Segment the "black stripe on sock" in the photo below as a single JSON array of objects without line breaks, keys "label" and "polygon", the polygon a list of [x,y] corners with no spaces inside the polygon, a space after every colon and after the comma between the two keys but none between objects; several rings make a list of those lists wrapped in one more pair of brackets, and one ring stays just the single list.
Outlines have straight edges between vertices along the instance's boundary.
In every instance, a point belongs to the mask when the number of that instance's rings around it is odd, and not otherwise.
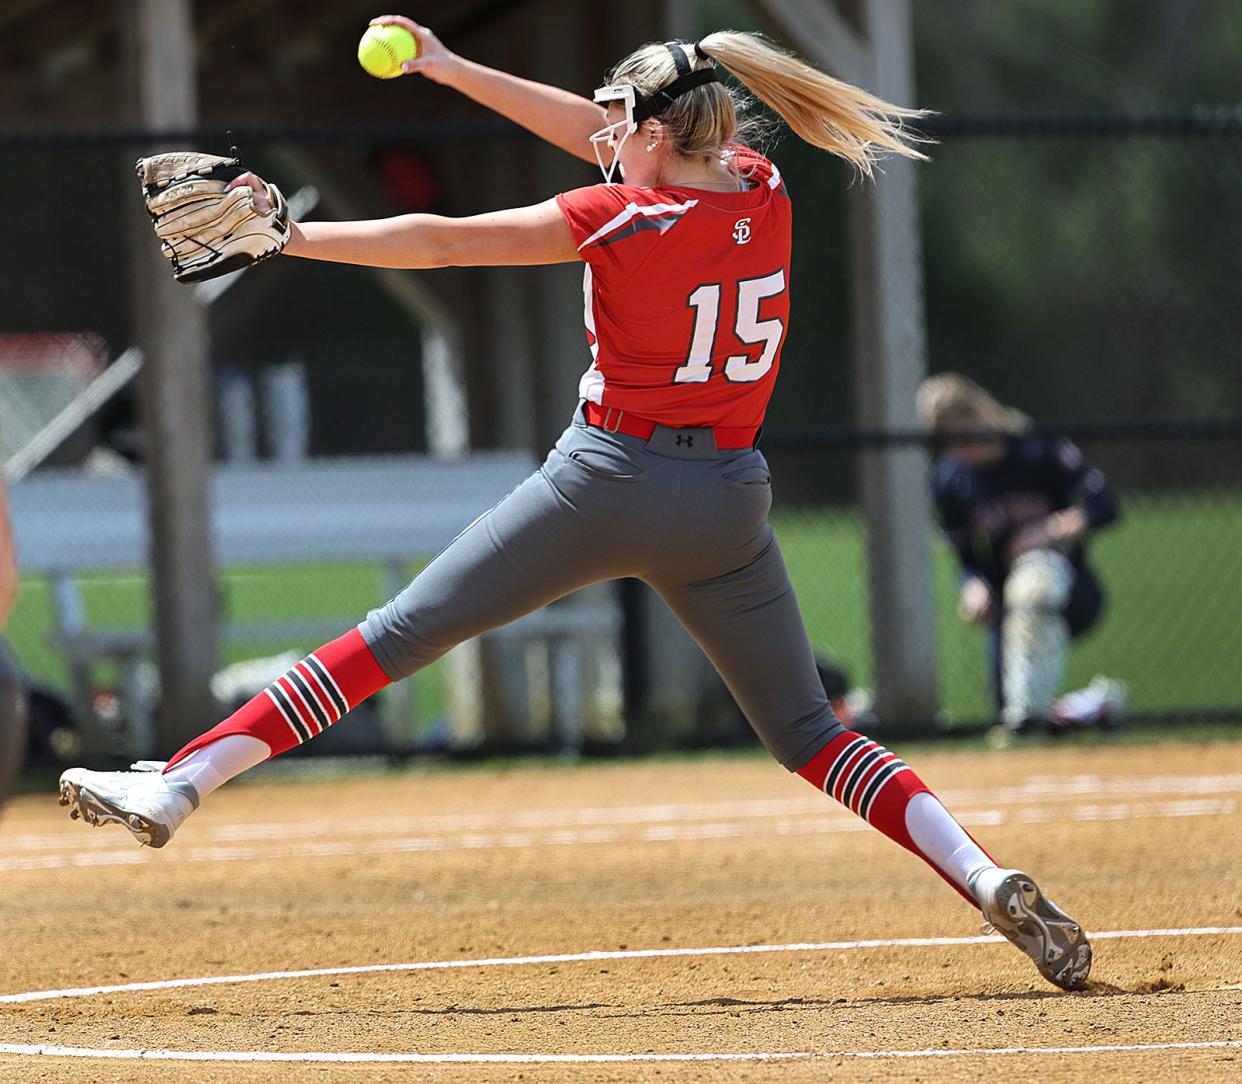
[{"label": "black stripe on sock", "polygon": [[300,732],[293,721],[289,717],[285,709],[275,695],[271,686],[265,688],[265,692],[272,704],[293,732],[297,741],[301,744],[301,740]]},{"label": "black stripe on sock", "polygon": [[320,702],[329,718],[329,725],[338,721],[341,717],[338,704],[338,698],[333,695],[332,691],[314,671],[309,664],[309,660],[303,660],[299,667],[299,671],[302,677],[308,684],[321,691]]},{"label": "black stripe on sock", "polygon": [[316,697],[303,677],[295,667],[289,671],[286,675],[301,694],[311,712],[320,726],[320,733],[329,726],[333,720],[329,719]]},{"label": "black stripe on sock", "polygon": [[286,718],[303,737],[299,740],[303,742],[313,737],[308,725],[300,716],[295,707],[289,699],[288,695],[278,681],[273,683],[269,688],[280,704]]},{"label": "black stripe on sock", "polygon": [[849,743],[835,761],[825,781],[823,789],[826,794],[832,796],[835,784],[846,764],[859,748],[869,743],[869,739],[861,736]]},{"label": "black stripe on sock", "polygon": [[868,768],[879,759],[889,754],[883,747],[877,745],[863,756],[852,771],[842,793],[841,803],[848,808],[853,809],[852,799],[866,774]]},{"label": "black stripe on sock", "polygon": [[859,803],[859,815],[865,819],[869,819],[870,808],[886,782],[901,771],[908,770],[908,766],[899,759],[884,766],[876,775],[867,788]]},{"label": "black stripe on sock", "polygon": [[349,706],[337,689],[335,683],[326,669],[313,653],[305,659],[305,663],[318,679],[329,699],[335,704],[339,718],[348,712]]}]

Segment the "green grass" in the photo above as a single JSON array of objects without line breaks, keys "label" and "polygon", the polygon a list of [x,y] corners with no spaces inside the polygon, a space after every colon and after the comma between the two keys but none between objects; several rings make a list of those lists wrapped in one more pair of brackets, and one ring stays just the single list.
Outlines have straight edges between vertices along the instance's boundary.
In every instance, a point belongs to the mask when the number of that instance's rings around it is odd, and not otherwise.
[{"label": "green grass", "polygon": [[[386,600],[383,568],[377,565],[319,565],[256,569],[238,568],[223,571],[218,582],[220,620],[235,623],[339,619],[339,631],[343,634],[375,606]],[[36,679],[59,689],[68,685],[67,663],[53,643],[54,622],[50,583],[37,577],[23,580],[19,597],[8,627],[8,639],[22,666]],[[91,629],[125,629],[144,626],[153,610],[149,582],[136,576],[96,576],[82,580],[82,595]],[[238,642],[221,645],[219,665],[290,651],[308,653],[323,641],[313,636],[299,640]],[[417,718],[411,724],[418,729],[445,712],[441,663],[419,675],[415,689]],[[105,684],[116,680],[115,669],[103,664],[96,669],[97,680]],[[422,565],[412,562],[408,572],[412,577]]]},{"label": "green grass", "polygon": [[[1194,498],[1129,498],[1124,520],[1095,541],[1092,557],[1109,590],[1109,608],[1097,629],[1074,646],[1066,685],[1083,685],[1097,671],[1121,678],[1130,685],[1132,710],[1143,714],[1242,706],[1242,578],[1237,572],[1242,546],[1242,495],[1216,494]],[[871,682],[864,537],[860,520],[854,510],[781,509],[773,518],[815,648],[840,660],[858,684]],[[220,579],[222,617],[230,621],[253,621],[340,618],[342,632],[385,597],[380,567],[347,565],[228,570]],[[953,557],[938,539],[934,551],[942,702],[947,720],[984,719],[990,711],[982,633],[955,619],[957,572]],[[43,682],[63,687],[68,675],[53,643],[50,586],[37,578],[25,581],[9,627],[9,639],[23,666]],[[97,577],[84,582],[85,603],[92,626],[124,628],[144,624],[151,609],[147,583],[135,577]],[[438,665],[418,677],[415,728],[420,728],[444,712],[443,676]],[[231,644],[223,650],[222,663],[288,650],[309,651],[319,644],[312,642]]]},{"label": "green grass", "polygon": [[[1132,711],[1157,714],[1189,709],[1213,709],[1242,706],[1242,577],[1237,573],[1242,555],[1242,496],[1217,494],[1193,498],[1129,498],[1124,520],[1092,541],[1092,560],[1109,592],[1106,611],[1095,629],[1074,644],[1066,678],[1067,688],[1085,684],[1095,673],[1106,673],[1129,683]],[[861,523],[853,511],[803,513],[795,510],[773,516],[814,646],[844,663],[856,682],[871,681],[864,538]],[[941,698],[948,720],[985,719],[991,710],[982,632],[959,621],[954,613],[958,584],[957,560],[938,537],[934,547],[934,577],[937,602]]]}]

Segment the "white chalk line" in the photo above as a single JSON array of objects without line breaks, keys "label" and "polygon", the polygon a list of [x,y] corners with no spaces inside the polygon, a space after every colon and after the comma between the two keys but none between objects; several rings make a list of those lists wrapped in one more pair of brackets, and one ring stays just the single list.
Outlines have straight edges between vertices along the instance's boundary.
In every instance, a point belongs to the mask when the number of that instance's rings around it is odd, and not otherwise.
[{"label": "white chalk line", "polygon": [[[738,800],[695,803],[667,803],[573,809],[495,811],[488,813],[459,813],[407,818],[325,819],[297,822],[254,822],[206,826],[200,830],[205,837],[224,842],[247,842],[255,840],[354,835],[484,831],[490,829],[551,829],[774,817],[821,813],[825,808],[823,796],[811,795],[802,798]],[[1057,810],[1066,799],[1188,797],[1221,794],[1242,794],[1242,773],[1215,775],[1158,776],[1104,780],[1090,774],[1062,779],[1036,777],[1019,786],[973,790],[943,790],[938,795],[950,808],[986,806],[1028,805],[1054,802]],[[4,851],[44,849],[65,844],[64,834],[29,834],[7,837],[0,833],[0,846]]]},{"label": "white chalk line", "polygon": [[849,1050],[816,1052],[624,1053],[617,1054],[495,1053],[342,1052],[194,1051],[147,1049],[86,1048],[44,1044],[20,1044],[0,1043],[0,1054],[103,1059],[202,1062],[485,1064],[594,1064],[639,1063],[764,1062],[842,1059],[904,1059],[1027,1055],[1033,1056],[1231,1049],[1242,1048],[1242,1040],[1211,1040],[1203,1041],[1046,1047],[936,1048],[872,1051]]},{"label": "white chalk line", "polygon": [[[1005,943],[1000,935],[979,935],[966,937],[924,937],[848,940],[832,942],[623,950],[594,950],[586,952],[362,965],[163,980],[6,994],[0,995],[0,1005],[80,998],[110,994],[362,974],[490,968],[585,962],[780,953],[837,952],[906,947],[937,947]],[[1242,935],[1242,926],[1097,931],[1089,933],[1092,940],[1168,938]]]},{"label": "white chalk line", "polygon": [[[188,840],[177,849],[177,862],[218,862],[410,853],[632,843],[652,843],[765,836],[786,836],[865,832],[871,826],[846,812],[824,812],[821,798],[818,811],[798,819],[767,820],[768,813],[757,814],[757,819],[719,822],[656,824],[628,834],[611,827],[557,828],[540,832],[516,831],[410,836],[393,835],[391,825],[378,839],[317,839],[273,845],[267,842],[244,844],[197,844]],[[1012,823],[1030,824],[1059,820],[1079,822],[1231,815],[1238,805],[1232,798],[1197,798],[1155,802],[1095,803],[1073,806],[1021,808],[1013,812],[999,809],[961,810],[956,817],[965,827],[994,827]],[[36,870],[142,864],[160,859],[147,849],[139,849],[118,833],[122,845],[0,858],[0,871]],[[299,832],[306,834],[309,826],[302,825]]]}]

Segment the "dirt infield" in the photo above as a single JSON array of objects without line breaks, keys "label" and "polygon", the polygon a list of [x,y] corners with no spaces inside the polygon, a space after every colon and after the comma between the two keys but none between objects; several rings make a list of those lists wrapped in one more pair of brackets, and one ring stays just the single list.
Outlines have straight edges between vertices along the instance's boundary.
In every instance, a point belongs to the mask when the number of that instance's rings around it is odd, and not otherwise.
[{"label": "dirt infield", "polygon": [[[0,821],[0,923],[6,955],[0,1003],[0,1080],[429,1080],[433,1081],[972,1080],[987,1074],[1040,1073],[1040,1079],[1220,1079],[1242,1074],[1242,745],[1167,744],[1143,747],[923,753],[913,763],[1000,861],[1029,868],[1056,900],[1098,934],[1091,990],[1070,996],[1048,987],[1009,945],[977,938],[978,916],[919,862],[772,764],[758,759],[407,773],[336,781],[235,784],[213,798],[164,853],[139,850],[123,831],[70,825],[52,796],[13,801]],[[205,1056],[341,1054],[353,1056],[623,1056],[626,1061],[143,1062],[139,1050],[193,1051]],[[80,988],[223,976],[246,981],[81,993]],[[89,1057],[11,1052],[34,1045],[92,1051]],[[753,1060],[637,1060],[730,1054]],[[334,973],[275,977],[266,973],[312,970]]]}]

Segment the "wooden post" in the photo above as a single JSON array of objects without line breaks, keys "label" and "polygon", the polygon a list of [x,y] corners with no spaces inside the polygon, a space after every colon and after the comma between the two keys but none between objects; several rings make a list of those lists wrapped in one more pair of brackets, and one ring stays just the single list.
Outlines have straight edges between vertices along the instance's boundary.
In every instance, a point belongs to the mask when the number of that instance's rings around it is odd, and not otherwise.
[{"label": "wooden post", "polygon": [[[216,658],[215,590],[209,528],[209,470],[212,428],[206,313],[191,288],[175,283],[152,235],[149,221],[139,205],[136,180],[133,201],[133,272],[137,339],[145,357],[139,387],[148,476],[150,540],[162,705],[157,722],[158,753],[169,754],[215,720],[209,685]],[[137,114],[143,126],[156,131],[195,125],[197,118],[195,48],[191,0],[124,0]],[[150,756],[157,749],[132,750]]]},{"label": "wooden post", "polygon": [[[921,274],[921,243],[915,165],[904,159],[889,159],[877,170],[874,182],[856,183],[848,193],[854,354],[853,366],[860,427],[877,429],[915,428],[915,393],[927,369]],[[882,720],[930,723],[937,711],[937,665],[930,550],[930,504],[926,450],[913,446],[863,451],[860,478],[867,539],[872,659],[877,713]],[[915,96],[909,0],[752,0],[803,54],[834,74],[900,105],[915,105]]]},{"label": "wooden post", "polygon": [[[917,429],[916,392],[927,370],[921,267],[921,240],[915,163],[897,158],[885,162],[874,183],[854,185],[849,195],[855,353],[854,368],[859,424],[868,429]],[[931,724],[937,710],[937,660],[930,549],[930,505],[927,452],[921,445],[864,450],[861,460],[861,486],[868,541],[872,656],[877,715],[882,719]],[[862,7],[863,29],[871,54],[872,81],[868,89],[897,104],[915,104],[909,0],[865,0]]]}]

